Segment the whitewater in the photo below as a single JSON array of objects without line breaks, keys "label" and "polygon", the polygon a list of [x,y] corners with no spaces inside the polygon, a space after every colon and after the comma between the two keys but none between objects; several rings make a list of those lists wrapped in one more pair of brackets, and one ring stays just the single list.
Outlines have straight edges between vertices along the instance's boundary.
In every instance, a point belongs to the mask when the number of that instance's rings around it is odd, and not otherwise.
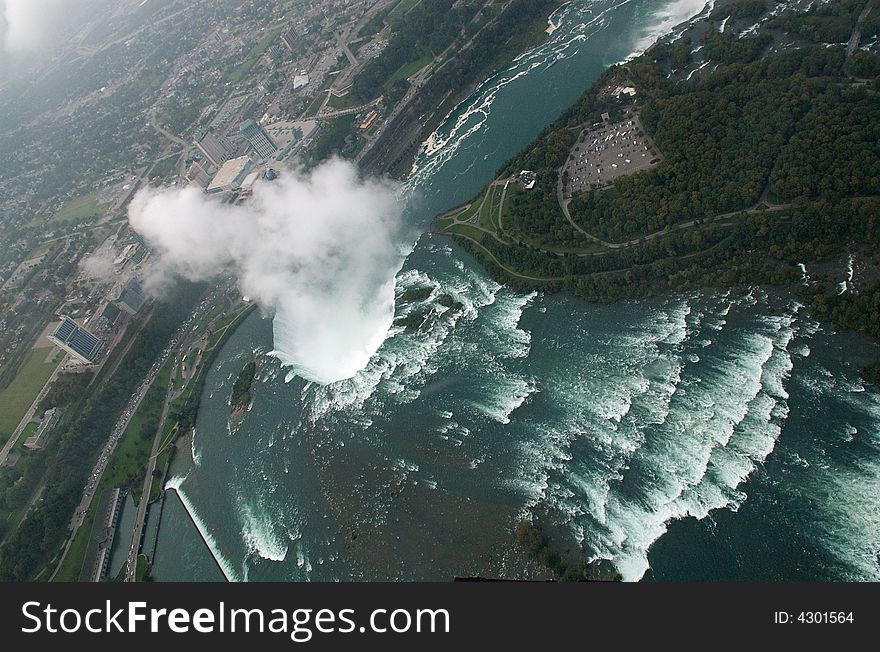
[{"label": "whitewater", "polygon": [[[813,320],[802,305],[756,288],[739,292],[698,294],[600,307],[541,293],[517,294],[496,283],[448,239],[423,236],[385,290],[390,311],[374,334],[377,349],[351,377],[327,384],[309,381],[277,359],[262,366],[251,409],[235,437],[226,428],[231,380],[257,347],[270,350],[280,323],[254,315],[232,336],[209,375],[190,455],[179,456],[171,483],[199,530],[173,496],[164,509],[154,569],[157,579],[220,579],[205,558],[219,559],[226,578],[255,580],[441,579],[474,574],[521,577],[533,572],[511,532],[519,518],[536,518],[593,559],[610,559],[626,579],[771,579],[879,579],[880,521],[870,503],[880,492],[880,398],[858,380],[857,363],[845,355],[854,345]],[[424,145],[404,190],[414,199],[409,219],[424,226],[432,215],[471,198],[502,164],[575,99],[606,66],[626,58],[708,6],[699,2],[569,2],[554,15],[548,40],[491,78],[455,110]]]}]

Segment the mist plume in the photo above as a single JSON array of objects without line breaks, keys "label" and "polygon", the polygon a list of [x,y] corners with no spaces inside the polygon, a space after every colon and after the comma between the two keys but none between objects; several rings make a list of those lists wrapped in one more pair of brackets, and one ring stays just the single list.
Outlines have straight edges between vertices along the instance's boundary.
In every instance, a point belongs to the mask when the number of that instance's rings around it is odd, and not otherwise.
[{"label": "mist plume", "polygon": [[156,260],[145,282],[147,288],[157,292],[175,276],[204,281],[216,275],[221,268],[236,274],[241,291],[274,313],[275,356],[307,379],[325,384],[353,377],[380,347],[394,318],[394,276],[401,266],[406,252],[398,187],[390,182],[359,179],[354,165],[335,159],[306,174],[290,171],[274,182],[257,182],[253,196],[243,205],[225,205],[197,189],[141,190],[132,201],[129,213],[130,224],[156,249]]}]

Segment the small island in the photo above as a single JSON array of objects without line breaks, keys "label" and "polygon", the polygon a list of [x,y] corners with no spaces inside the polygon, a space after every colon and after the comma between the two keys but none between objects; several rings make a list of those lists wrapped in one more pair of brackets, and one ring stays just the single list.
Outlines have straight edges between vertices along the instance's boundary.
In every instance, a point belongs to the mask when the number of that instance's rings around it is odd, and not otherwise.
[{"label": "small island", "polygon": [[233,433],[238,429],[251,403],[252,398],[251,389],[258,368],[261,362],[261,357],[258,356],[245,365],[239,373],[235,383],[233,387],[229,410],[229,418],[230,432]]}]

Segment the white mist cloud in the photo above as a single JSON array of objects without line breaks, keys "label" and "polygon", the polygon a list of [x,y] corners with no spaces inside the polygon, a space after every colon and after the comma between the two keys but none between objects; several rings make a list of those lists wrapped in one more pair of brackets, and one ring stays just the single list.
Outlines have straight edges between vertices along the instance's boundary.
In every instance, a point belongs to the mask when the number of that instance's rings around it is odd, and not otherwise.
[{"label": "white mist cloud", "polygon": [[32,52],[50,43],[57,29],[62,25],[63,17],[71,4],[81,2],[81,0],[0,0],[0,43],[7,52],[17,54]]},{"label": "white mist cloud", "polygon": [[81,261],[80,266],[83,273],[88,277],[94,280],[106,280],[111,278],[114,266],[115,255],[112,248],[108,247],[102,247]]},{"label": "white mist cloud", "polygon": [[382,343],[394,318],[394,277],[403,262],[401,207],[396,185],[383,181],[361,181],[353,165],[334,159],[306,176],[291,172],[273,183],[257,183],[252,199],[240,206],[224,205],[195,189],[141,190],[130,205],[129,223],[156,248],[158,260],[146,287],[159,287],[175,274],[197,281],[213,277],[221,267],[235,272],[243,293],[257,300],[265,308],[275,310],[275,355],[307,379],[326,384],[352,377],[363,368]]}]

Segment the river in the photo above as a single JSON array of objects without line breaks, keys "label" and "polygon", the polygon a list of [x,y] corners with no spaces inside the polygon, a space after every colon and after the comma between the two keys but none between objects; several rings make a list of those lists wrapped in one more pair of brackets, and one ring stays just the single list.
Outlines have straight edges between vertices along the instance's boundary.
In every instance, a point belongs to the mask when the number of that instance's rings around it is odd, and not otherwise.
[{"label": "river", "polygon": [[[687,295],[595,307],[562,295],[516,294],[497,284],[447,238],[425,235],[397,275],[398,315],[432,312],[420,329],[394,328],[367,367],[354,378],[325,387],[303,381],[272,360],[261,366],[253,388],[254,402],[238,432],[228,431],[228,401],[239,370],[254,353],[272,351],[272,321],[254,313],[230,338],[210,371],[190,451],[174,461],[152,569],[156,580],[444,580],[467,575],[529,577],[536,571],[517,545],[512,531],[519,518],[537,514],[561,540],[581,546],[590,556],[610,559],[627,580],[738,579],[880,579],[877,556],[880,545],[880,395],[858,379],[858,367],[878,346],[818,323],[791,298],[759,289]],[[492,179],[497,169],[569,106],[607,66],[630,56],[702,8],[702,2],[583,0],[565,5],[552,19],[559,27],[538,47],[486,82],[448,117],[419,158],[407,187],[413,196],[406,218],[424,228],[435,214],[465,201]]]}]

